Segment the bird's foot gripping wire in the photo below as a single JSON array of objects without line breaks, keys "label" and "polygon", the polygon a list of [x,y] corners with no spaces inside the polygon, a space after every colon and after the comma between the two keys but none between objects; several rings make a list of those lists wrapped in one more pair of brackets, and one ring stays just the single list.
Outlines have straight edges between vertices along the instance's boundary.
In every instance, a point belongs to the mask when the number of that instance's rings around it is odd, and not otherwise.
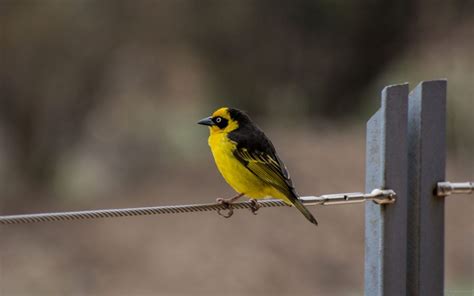
[{"label": "bird's foot gripping wire", "polygon": [[255,199],[250,199],[251,206],[250,208],[251,212],[255,215],[257,215],[257,211],[261,208],[261,206],[257,200]]},{"label": "bird's foot gripping wire", "polygon": [[225,218],[230,218],[233,214],[232,202],[227,199],[222,198],[218,198],[217,197],[216,202],[224,207],[224,211],[226,211],[227,212],[222,212],[222,209],[218,209],[217,212],[219,215]]},{"label": "bird's foot gripping wire", "polygon": [[239,199],[240,198],[245,194],[241,193],[231,198],[226,199],[222,198],[217,198],[216,201],[219,204],[223,205],[225,210],[227,210],[227,212],[222,214],[221,209],[217,209],[217,213],[222,216],[226,218],[230,218],[233,214],[233,212],[232,203]]}]

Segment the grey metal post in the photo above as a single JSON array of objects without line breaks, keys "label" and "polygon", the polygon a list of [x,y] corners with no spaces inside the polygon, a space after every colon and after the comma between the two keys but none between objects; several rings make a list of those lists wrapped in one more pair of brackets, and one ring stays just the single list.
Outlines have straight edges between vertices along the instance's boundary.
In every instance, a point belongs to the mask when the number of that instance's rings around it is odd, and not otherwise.
[{"label": "grey metal post", "polygon": [[447,82],[443,80],[421,82],[409,95],[409,114],[408,118],[409,148],[408,188],[409,192],[408,231],[408,270],[407,295],[443,295],[444,291],[444,198],[436,196],[436,188],[437,182],[445,180],[445,165],[446,153],[445,149],[446,127],[446,92]]},{"label": "grey metal post", "polygon": [[381,107],[367,123],[366,158],[366,193],[376,188],[389,188],[394,190],[397,195],[395,203],[390,205],[378,205],[370,202],[366,204],[365,225],[365,295],[369,296],[382,295],[406,295],[407,247],[406,243],[407,235],[407,129],[408,104],[408,84],[388,86],[383,90]]}]

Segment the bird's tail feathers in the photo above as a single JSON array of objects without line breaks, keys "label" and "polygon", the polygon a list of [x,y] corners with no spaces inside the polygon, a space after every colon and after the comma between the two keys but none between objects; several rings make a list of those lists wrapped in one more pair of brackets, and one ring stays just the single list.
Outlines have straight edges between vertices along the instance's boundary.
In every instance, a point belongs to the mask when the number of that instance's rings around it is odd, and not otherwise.
[{"label": "bird's tail feathers", "polygon": [[317,226],[318,224],[317,220],[314,217],[310,211],[306,208],[298,197],[296,193],[293,192],[291,200],[292,204],[307,218],[310,222]]}]

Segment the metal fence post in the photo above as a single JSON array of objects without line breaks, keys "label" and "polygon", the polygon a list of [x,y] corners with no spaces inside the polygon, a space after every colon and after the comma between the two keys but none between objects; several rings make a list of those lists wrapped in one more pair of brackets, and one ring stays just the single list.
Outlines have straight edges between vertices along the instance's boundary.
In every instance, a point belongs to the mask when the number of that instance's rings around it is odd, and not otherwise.
[{"label": "metal fence post", "polygon": [[374,114],[367,124],[366,155],[366,193],[376,188],[391,188],[397,193],[396,203],[389,205],[378,205],[374,203],[366,203],[365,224],[365,295],[369,296],[394,295],[406,295],[407,247],[406,243],[407,235],[407,151],[408,84],[388,86],[382,91],[381,108]]},{"label": "metal fence post", "polygon": [[408,295],[443,295],[444,291],[444,198],[437,197],[435,192],[437,182],[445,180],[445,165],[446,153],[445,149],[446,127],[446,90],[447,82],[443,80],[421,82],[409,95],[409,114],[408,118],[409,148],[408,189],[409,194],[408,229],[408,291]]}]

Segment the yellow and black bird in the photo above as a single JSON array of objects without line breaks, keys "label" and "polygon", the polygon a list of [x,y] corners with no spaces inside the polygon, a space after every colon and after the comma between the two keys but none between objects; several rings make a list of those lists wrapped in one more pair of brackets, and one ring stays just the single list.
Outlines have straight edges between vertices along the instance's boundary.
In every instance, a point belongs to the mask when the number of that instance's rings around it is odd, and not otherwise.
[{"label": "yellow and black bird", "polygon": [[229,185],[239,194],[232,198],[226,199],[217,199],[221,203],[230,204],[244,195],[253,199],[259,199],[270,197],[281,199],[286,203],[294,206],[312,223],[317,225],[317,221],[299,199],[289,174],[284,164],[277,154],[273,145],[260,128],[252,122],[247,114],[237,109],[224,107],[217,110],[209,117],[200,120],[198,124],[209,126],[210,134],[208,141],[218,169]]}]

